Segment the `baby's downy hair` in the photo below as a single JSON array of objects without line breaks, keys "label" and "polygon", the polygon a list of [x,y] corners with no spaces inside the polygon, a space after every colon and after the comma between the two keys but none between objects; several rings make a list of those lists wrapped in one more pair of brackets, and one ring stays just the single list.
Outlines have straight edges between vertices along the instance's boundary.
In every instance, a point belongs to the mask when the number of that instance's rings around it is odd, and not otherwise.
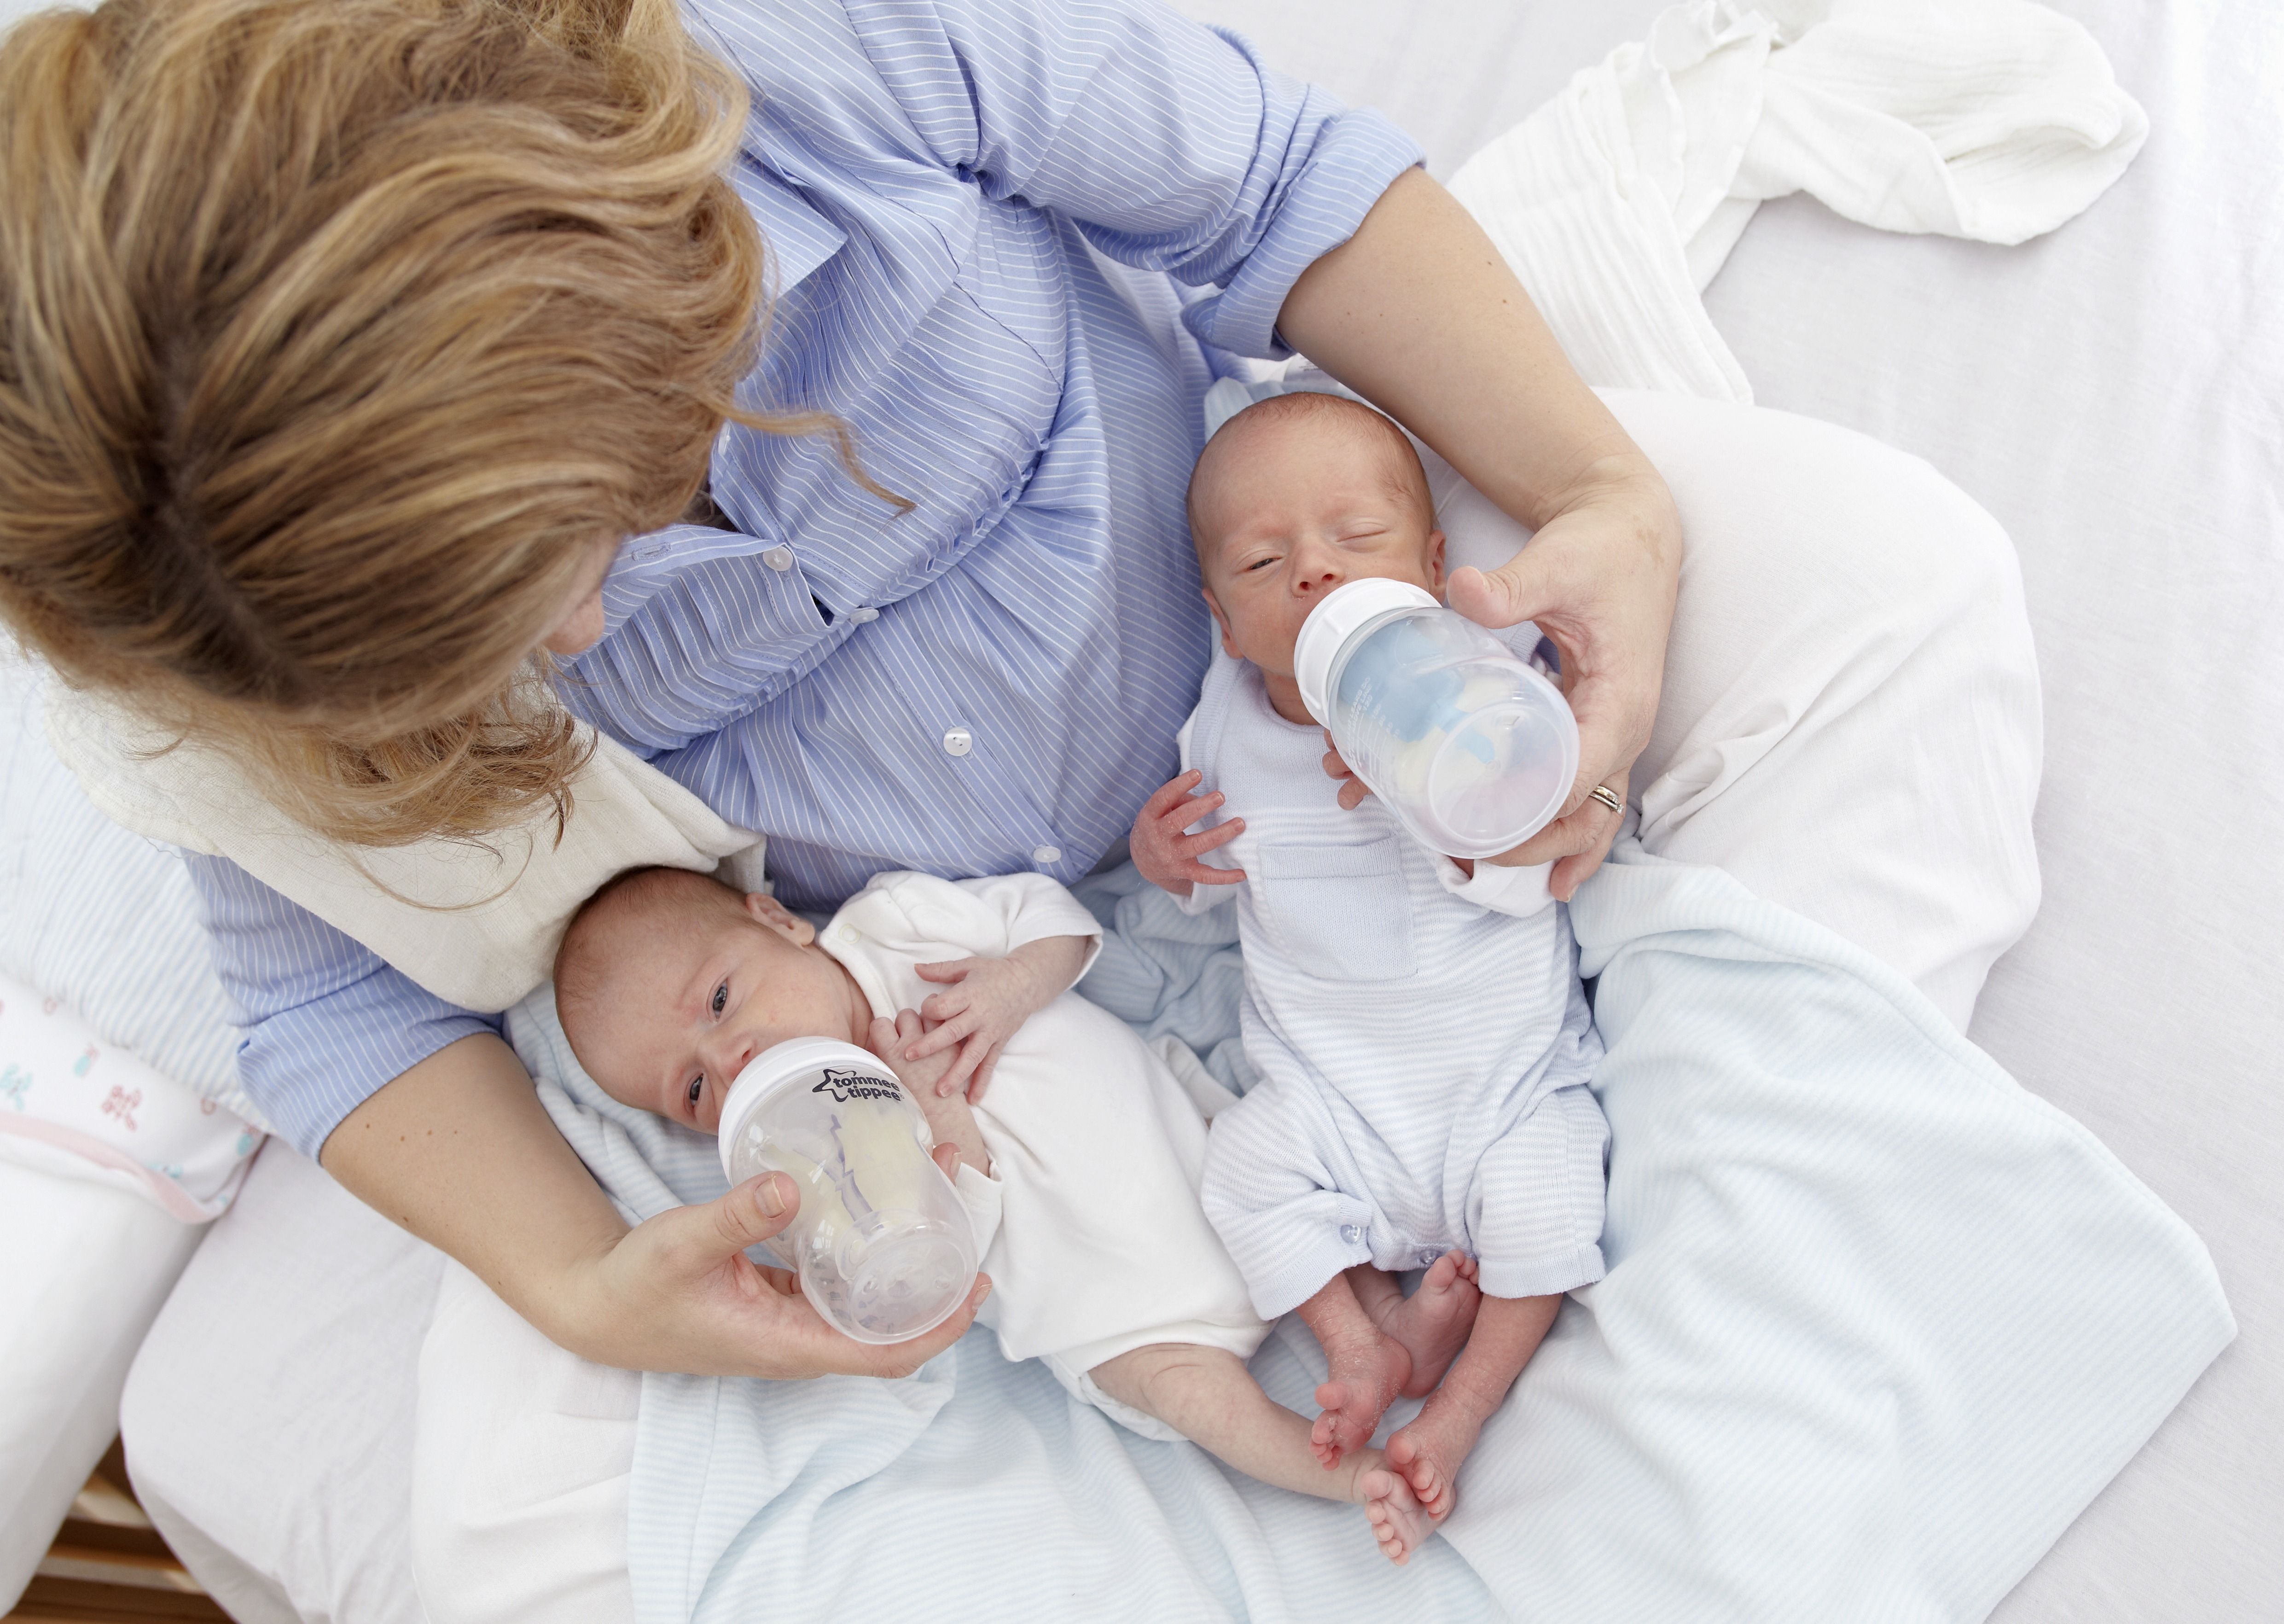
[{"label": "baby's downy hair", "polygon": [[687,922],[693,911],[726,899],[734,906],[742,906],[741,893],[708,874],[669,867],[651,867],[627,870],[605,883],[583,904],[567,929],[554,961],[552,974],[559,1016],[576,1054],[578,1046],[574,1028],[577,1016],[594,1004],[602,994],[612,958],[612,940],[626,941],[629,926],[637,940],[653,930],[672,928]]},{"label": "baby's downy hair", "polygon": [[1434,506],[1423,464],[1408,434],[1389,417],[1373,407],[1335,394],[1302,390],[1271,396],[1231,416],[1214,435],[1195,464],[1185,497],[1185,514],[1202,561],[1203,540],[1199,537],[1197,495],[1201,482],[1218,469],[1219,460],[1232,454],[1232,430],[1241,424],[1253,428],[1310,425],[1342,428],[1378,453],[1388,494],[1412,508],[1425,532],[1435,528]]}]

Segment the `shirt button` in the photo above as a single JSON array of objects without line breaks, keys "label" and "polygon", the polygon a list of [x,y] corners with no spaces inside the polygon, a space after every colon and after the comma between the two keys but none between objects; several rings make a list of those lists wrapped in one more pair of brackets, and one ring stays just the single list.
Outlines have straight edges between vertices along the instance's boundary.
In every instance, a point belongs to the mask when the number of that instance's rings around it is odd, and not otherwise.
[{"label": "shirt button", "polygon": [[1359,1244],[1362,1240],[1364,1232],[1361,1227],[1354,1224],[1342,1225],[1339,1233],[1343,1242],[1350,1245]]},{"label": "shirt button", "polygon": [[849,617],[854,624],[865,624],[878,618],[879,610],[870,607],[859,607],[850,611]]},{"label": "shirt button", "polygon": [[1051,845],[1042,845],[1034,849],[1031,855],[1035,863],[1043,866],[1051,866],[1060,861],[1062,855],[1060,848]]},{"label": "shirt button", "polygon": [[946,753],[956,757],[963,757],[971,752],[974,741],[972,733],[966,727],[954,727],[946,731],[943,736],[942,743]]},{"label": "shirt button", "polygon": [[837,940],[844,945],[856,943],[861,939],[861,933],[851,926],[842,925],[837,929],[834,934]]},{"label": "shirt button", "polygon": [[771,569],[778,572],[785,572],[792,568],[794,561],[793,552],[789,547],[781,545],[769,548],[761,554],[763,561]]}]

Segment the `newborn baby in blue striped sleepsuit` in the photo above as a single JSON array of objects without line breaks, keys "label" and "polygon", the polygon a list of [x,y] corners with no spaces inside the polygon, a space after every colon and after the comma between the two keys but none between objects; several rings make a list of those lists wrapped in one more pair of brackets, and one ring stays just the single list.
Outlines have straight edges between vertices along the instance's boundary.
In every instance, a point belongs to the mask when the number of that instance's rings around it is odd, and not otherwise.
[{"label": "newborn baby in blue striped sleepsuit", "polygon": [[[1298,1309],[1326,1347],[1329,1369],[1311,1440],[1327,1467],[1366,1444],[1395,1397],[1428,1395],[1420,1415],[1388,1441],[1386,1455],[1435,1519],[1452,1509],[1456,1471],[1550,1325],[1564,1292],[1600,1278],[1607,1125],[1586,1084],[1602,1051],[1578,977],[1567,912],[1547,891],[1547,870],[1467,863],[1424,850],[1375,798],[1344,812],[1326,770],[1326,737],[1303,708],[1292,672],[1299,625],[1324,596],[1351,579],[1384,577],[1442,591],[1443,545],[1418,455],[1400,430],[1373,409],[1327,395],[1284,395],[1252,406],[1226,423],[1201,455],[1190,490],[1190,522],[1222,647],[1182,738],[1184,773],[1154,795],[1137,820],[1131,845],[1141,873],[1197,910],[1234,898],[1245,964],[1244,1047],[1259,1082],[1213,1121],[1201,1196],[1265,1319]],[[1390,1271],[1428,1270],[1408,1298]]]}]

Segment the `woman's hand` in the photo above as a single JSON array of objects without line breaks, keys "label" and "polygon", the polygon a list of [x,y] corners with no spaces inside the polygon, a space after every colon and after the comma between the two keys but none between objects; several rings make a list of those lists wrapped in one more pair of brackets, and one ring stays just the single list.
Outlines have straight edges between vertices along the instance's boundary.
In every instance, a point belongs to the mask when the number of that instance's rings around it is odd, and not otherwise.
[{"label": "woman's hand", "polygon": [[570,1314],[593,1329],[575,1351],[622,1368],[790,1379],[839,1373],[897,1377],[908,1375],[964,1335],[991,1285],[981,1275],[963,1308],[934,1331],[908,1342],[879,1346],[856,1343],[822,1320],[786,1271],[758,1266],[744,1255],[746,1249],[774,1236],[794,1220],[798,1207],[797,1186],[786,1173],[774,1173],[747,1181],[712,1203],[674,1209],[637,1226],[579,1272]]},{"label": "woman's hand", "polygon": [[337,1126],[320,1152],[325,1168],[363,1201],[463,1262],[513,1309],[560,1345],[581,1356],[626,1369],[792,1378],[837,1372],[904,1376],[964,1334],[989,1286],[982,1279],[962,1310],[928,1336],[888,1347],[862,1345],[827,1326],[781,1272],[752,1264],[743,1251],[780,1231],[798,1210],[793,1181],[781,1173],[749,1181],[713,1202],[669,1211],[630,1229],[547,1116],[522,1063],[501,1039],[488,1032],[465,1037],[430,1055],[365,1101]]},{"label": "woman's hand", "polygon": [[1532,620],[1560,651],[1563,687],[1580,729],[1580,771],[1560,816],[1523,845],[1490,860],[1509,867],[1555,861],[1549,890],[1564,902],[1604,859],[1623,815],[1589,797],[1599,785],[1624,803],[1632,764],[1648,742],[1655,715],[1678,577],[1679,525],[1665,485],[1643,466],[1634,478],[1622,467],[1538,530],[1528,547],[1494,572],[1462,568],[1448,584],[1451,608],[1483,625],[1498,628]]},{"label": "woman's hand", "polygon": [[[1564,690],[1580,729],[1579,772],[1559,816],[1523,844],[1489,860],[1506,867],[1555,863],[1548,881],[1552,894],[1566,903],[1604,859],[1623,822],[1623,813],[1589,797],[1602,785],[1623,804],[1633,762],[1648,742],[1656,709],[1678,576],[1678,522],[1663,483],[1642,464],[1622,463],[1539,530],[1527,547],[1494,572],[1463,567],[1451,575],[1448,592],[1451,608],[1479,624],[1497,628],[1532,620],[1560,651]],[[1339,803],[1351,810],[1370,792],[1343,760],[1327,733],[1325,771],[1341,782]]]},{"label": "woman's hand", "polygon": [[1218,790],[1202,796],[1193,793],[1202,781],[1201,771],[1191,768],[1153,793],[1138,814],[1130,838],[1130,855],[1143,877],[1177,898],[1189,898],[1193,884],[1222,885],[1243,883],[1247,876],[1242,869],[1213,867],[1200,860],[1205,853],[1226,844],[1243,832],[1243,818],[1231,818],[1211,829],[1194,835],[1185,832],[1223,804],[1224,797]]},{"label": "woman's hand", "polygon": [[958,1059],[934,1085],[941,1096],[964,1088],[971,1104],[982,1099],[1001,1048],[1027,1019],[1071,985],[1084,961],[1087,938],[1072,936],[1044,938],[1021,945],[1003,958],[974,957],[916,965],[919,977],[946,988],[925,1000],[918,1013],[928,1025],[925,1035],[905,1045],[903,1058],[915,1062],[958,1046]]}]

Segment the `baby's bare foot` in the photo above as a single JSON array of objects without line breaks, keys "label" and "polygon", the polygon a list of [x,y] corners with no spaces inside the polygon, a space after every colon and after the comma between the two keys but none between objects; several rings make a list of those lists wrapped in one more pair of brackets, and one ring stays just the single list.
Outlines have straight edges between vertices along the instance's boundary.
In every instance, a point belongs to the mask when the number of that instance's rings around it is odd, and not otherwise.
[{"label": "baby's bare foot", "polygon": [[1440,1523],[1456,1505],[1455,1475],[1475,1444],[1482,1417],[1448,1389],[1438,1388],[1415,1419],[1389,1438],[1386,1454],[1390,1468],[1404,1476],[1428,1517]]},{"label": "baby's bare foot", "polygon": [[1401,1475],[1383,1466],[1357,1473],[1355,1494],[1364,1508],[1382,1551],[1391,1561],[1400,1565],[1434,1534],[1434,1526]]},{"label": "baby's bare foot", "polygon": [[1345,1455],[1365,1447],[1388,1406],[1404,1389],[1410,1375],[1410,1354],[1401,1343],[1360,1318],[1354,1335],[1343,1337],[1326,1345],[1328,1379],[1315,1391],[1322,1412],[1312,1427],[1311,1447],[1326,1469],[1337,1466]]},{"label": "baby's bare foot", "polygon": [[1378,1322],[1381,1330],[1404,1345],[1412,1360],[1410,1377],[1402,1390],[1405,1397],[1420,1397],[1433,1392],[1468,1338],[1481,1302],[1476,1260],[1456,1250],[1436,1259],[1410,1298],[1389,1298]]}]

